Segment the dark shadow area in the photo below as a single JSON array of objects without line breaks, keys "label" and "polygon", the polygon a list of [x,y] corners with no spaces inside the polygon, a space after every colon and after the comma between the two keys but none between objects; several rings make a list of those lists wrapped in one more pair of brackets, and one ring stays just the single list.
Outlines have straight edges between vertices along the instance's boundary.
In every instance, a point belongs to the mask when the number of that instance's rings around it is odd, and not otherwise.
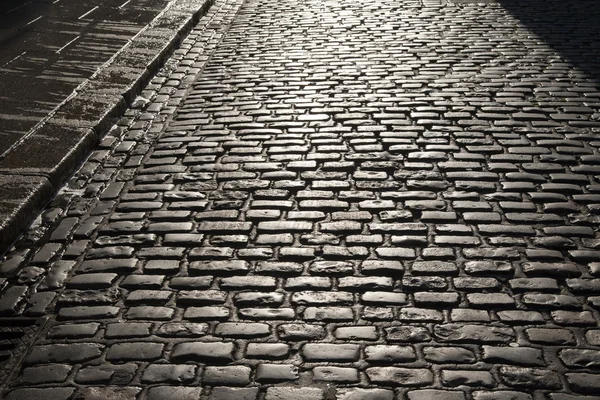
[{"label": "dark shadow area", "polygon": [[[20,28],[29,22],[34,20],[52,8],[52,2],[50,1],[45,2],[39,1],[9,0],[0,1],[0,33],[7,35],[15,29]],[[0,39],[4,39],[4,37],[0,35]]]},{"label": "dark shadow area", "polygon": [[0,0],[0,160],[17,143],[88,78],[163,10],[167,3],[163,0],[107,0],[100,2],[93,0]]},{"label": "dark shadow area", "polygon": [[496,0],[517,18],[530,30],[591,78],[600,86],[600,4],[595,1],[577,0]]}]

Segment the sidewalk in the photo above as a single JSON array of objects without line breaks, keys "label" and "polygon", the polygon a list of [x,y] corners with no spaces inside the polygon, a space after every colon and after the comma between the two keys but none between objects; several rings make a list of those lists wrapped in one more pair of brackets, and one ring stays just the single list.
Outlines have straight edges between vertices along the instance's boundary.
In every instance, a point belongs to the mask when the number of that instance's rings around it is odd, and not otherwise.
[{"label": "sidewalk", "polygon": [[267,400],[597,400],[600,389],[600,243],[598,238],[600,93],[596,77],[582,72],[581,65],[544,41],[543,29],[557,30],[548,16],[568,12],[568,1],[545,0],[547,12],[537,20],[536,33],[497,2],[417,0],[245,0],[217,0],[141,94],[142,99],[127,111],[1,263],[0,334],[7,352],[0,367],[4,399]]},{"label": "sidewalk", "polygon": [[110,126],[116,122],[180,42],[209,6],[210,2],[139,0],[115,0],[101,3],[60,0],[56,1],[3,1],[0,5],[0,164],[0,246],[3,252],[30,223],[84,159],[97,145]]}]

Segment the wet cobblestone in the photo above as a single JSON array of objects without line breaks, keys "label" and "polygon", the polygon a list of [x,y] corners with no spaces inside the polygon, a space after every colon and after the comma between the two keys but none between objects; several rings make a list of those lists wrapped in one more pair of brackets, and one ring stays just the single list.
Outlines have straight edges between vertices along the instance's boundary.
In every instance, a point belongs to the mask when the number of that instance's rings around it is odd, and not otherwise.
[{"label": "wet cobblestone", "polygon": [[[472,400],[503,399],[555,400],[595,399],[600,380],[600,254],[597,238],[600,93],[592,76],[586,76],[496,2],[394,1],[315,1],[218,0],[121,120],[2,263],[1,314],[7,316],[49,316],[47,326],[4,387],[7,399],[159,399],[168,398],[277,400],[443,399]],[[564,7],[552,0],[547,7]]]}]

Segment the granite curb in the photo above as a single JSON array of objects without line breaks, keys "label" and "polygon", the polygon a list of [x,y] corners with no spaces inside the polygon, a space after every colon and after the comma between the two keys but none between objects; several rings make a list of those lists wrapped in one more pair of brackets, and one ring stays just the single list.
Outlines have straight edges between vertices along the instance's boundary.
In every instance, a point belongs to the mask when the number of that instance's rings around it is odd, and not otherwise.
[{"label": "granite curb", "polygon": [[214,0],[202,0],[202,4],[189,0],[174,0],[149,24],[136,35],[91,77],[83,83],[51,113],[32,129],[17,147],[0,161],[0,252],[6,251],[35,217],[97,145],[108,130],[120,117],[194,26],[213,4]]}]

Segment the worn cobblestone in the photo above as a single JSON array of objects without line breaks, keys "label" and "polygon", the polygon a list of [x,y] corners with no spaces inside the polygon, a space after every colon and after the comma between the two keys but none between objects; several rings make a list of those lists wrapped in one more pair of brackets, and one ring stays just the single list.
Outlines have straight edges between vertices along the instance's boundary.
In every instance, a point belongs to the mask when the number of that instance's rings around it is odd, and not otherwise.
[{"label": "worn cobblestone", "polygon": [[[597,397],[600,359],[600,243],[598,238],[600,96],[596,77],[580,70],[576,57],[564,55],[538,31],[565,28],[548,22],[555,16],[568,17],[568,2],[534,1],[519,6],[533,13],[535,21],[500,1],[430,0],[307,2],[255,0],[217,0],[173,56],[52,203],[46,215],[8,253],[0,265],[0,318],[47,316],[48,322],[5,387],[5,398],[86,398],[286,400],[449,399],[587,400]],[[576,32],[594,42],[583,21]]]}]

